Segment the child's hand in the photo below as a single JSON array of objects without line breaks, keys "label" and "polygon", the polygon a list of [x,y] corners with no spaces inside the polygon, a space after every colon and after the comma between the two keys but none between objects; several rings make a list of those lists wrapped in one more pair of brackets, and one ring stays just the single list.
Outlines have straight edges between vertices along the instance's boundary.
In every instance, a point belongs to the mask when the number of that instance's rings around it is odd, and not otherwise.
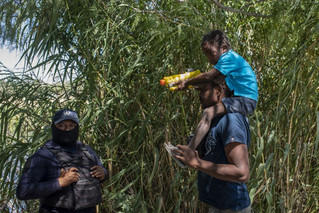
[{"label": "child's hand", "polygon": [[177,86],[176,92],[177,91],[188,89],[187,88],[186,80],[181,80],[176,82],[172,85],[175,86]]}]

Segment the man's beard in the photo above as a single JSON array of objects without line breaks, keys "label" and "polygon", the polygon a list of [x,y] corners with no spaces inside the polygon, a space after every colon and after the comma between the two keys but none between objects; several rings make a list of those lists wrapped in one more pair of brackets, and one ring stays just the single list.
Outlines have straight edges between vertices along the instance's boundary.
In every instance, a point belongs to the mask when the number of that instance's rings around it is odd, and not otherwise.
[{"label": "man's beard", "polygon": [[79,125],[78,125],[73,129],[69,131],[66,131],[58,129],[53,123],[51,127],[52,131],[52,140],[56,143],[63,147],[74,147],[78,138],[79,134]]},{"label": "man's beard", "polygon": [[204,102],[203,104],[202,98],[198,98],[200,99],[201,108],[204,109],[208,108],[207,107],[205,104]]}]

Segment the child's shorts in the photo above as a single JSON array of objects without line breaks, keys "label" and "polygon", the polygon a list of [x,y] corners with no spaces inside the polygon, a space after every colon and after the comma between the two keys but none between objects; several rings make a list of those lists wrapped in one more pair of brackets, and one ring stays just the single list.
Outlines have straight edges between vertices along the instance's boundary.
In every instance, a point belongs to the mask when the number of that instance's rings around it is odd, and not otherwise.
[{"label": "child's shorts", "polygon": [[239,113],[243,115],[245,115],[252,114],[254,111],[256,107],[257,103],[256,101],[249,98],[238,96],[232,96],[234,97],[225,98],[224,97],[222,101],[225,107],[227,113]]}]

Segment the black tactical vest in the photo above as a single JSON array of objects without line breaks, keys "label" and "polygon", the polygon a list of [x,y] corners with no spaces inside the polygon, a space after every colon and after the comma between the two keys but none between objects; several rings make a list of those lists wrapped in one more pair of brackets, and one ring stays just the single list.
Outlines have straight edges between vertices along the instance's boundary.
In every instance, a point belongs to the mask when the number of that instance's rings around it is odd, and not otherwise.
[{"label": "black tactical vest", "polygon": [[55,157],[59,160],[62,168],[66,170],[72,167],[76,167],[80,173],[80,177],[79,181],[74,183],[51,195],[40,199],[40,203],[48,206],[62,208],[70,210],[77,210],[86,208],[94,206],[102,202],[102,198],[101,185],[99,179],[91,177],[90,172],[90,168],[95,165],[97,165],[97,163],[93,156],[90,154],[84,144],[79,143],[79,151],[73,154],[65,151],[61,147],[56,148],[44,146],[47,149],[53,153]]}]

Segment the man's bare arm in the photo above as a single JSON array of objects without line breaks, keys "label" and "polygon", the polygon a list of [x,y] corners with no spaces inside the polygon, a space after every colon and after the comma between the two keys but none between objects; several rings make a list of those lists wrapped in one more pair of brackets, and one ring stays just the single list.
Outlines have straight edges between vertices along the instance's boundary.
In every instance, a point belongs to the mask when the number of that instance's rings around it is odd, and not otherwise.
[{"label": "man's bare arm", "polygon": [[209,175],[214,177],[225,181],[236,182],[247,182],[249,178],[250,174],[249,167],[248,150],[246,145],[244,144],[234,142],[227,145],[225,148],[226,155],[230,164],[219,164],[208,161],[203,160],[198,157],[198,152],[185,145],[176,145],[180,149],[175,152],[179,154],[174,156],[181,160],[190,167],[203,172]]}]

